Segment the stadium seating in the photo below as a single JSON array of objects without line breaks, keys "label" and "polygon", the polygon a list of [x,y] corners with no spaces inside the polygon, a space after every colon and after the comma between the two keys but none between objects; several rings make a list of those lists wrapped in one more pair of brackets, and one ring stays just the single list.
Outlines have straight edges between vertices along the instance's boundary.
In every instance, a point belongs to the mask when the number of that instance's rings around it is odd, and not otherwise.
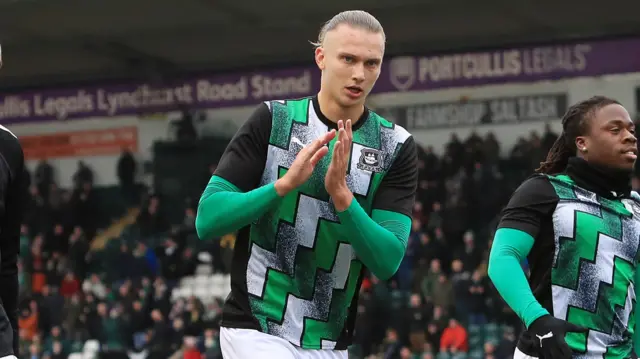
[{"label": "stadium seating", "polygon": [[[161,201],[157,213],[149,213],[149,204],[158,198],[147,192],[133,210],[128,210],[117,190],[100,191],[99,197],[109,205],[99,213],[98,228],[92,229],[78,218],[83,213],[75,211],[62,238],[50,234],[53,223],[43,222],[41,218],[27,222],[29,229],[24,233],[20,275],[23,291],[21,326],[24,354],[32,349],[40,353],[51,353],[53,342],[65,343],[64,350],[70,359],[95,359],[104,348],[119,350],[128,357],[168,358],[183,349],[183,338],[196,338],[197,348],[207,358],[220,358],[217,329],[222,303],[231,291],[229,260],[236,236],[229,235],[218,241],[199,241],[193,228],[193,216],[168,220],[162,216],[164,206]],[[361,359],[385,353],[394,353],[393,359],[409,348],[415,358],[430,357],[440,359],[482,359],[499,350],[503,358],[511,354],[520,323],[513,313],[504,310],[504,304],[483,275],[481,284],[486,293],[481,303],[456,297],[465,294],[466,278],[448,286],[452,259],[462,260],[467,279],[474,270],[486,272],[486,260],[495,217],[508,195],[531,171],[522,158],[481,159],[476,156],[481,149],[467,151],[446,169],[440,157],[420,149],[421,172],[420,187],[414,212],[414,225],[405,260],[392,280],[382,283],[367,274],[362,284],[354,345],[350,349],[350,359]],[[467,351],[440,351],[440,337],[448,318],[455,318],[465,327]],[[489,321],[485,324],[474,323],[466,316],[472,303]],[[472,232],[476,260],[465,254],[462,236]],[[461,200],[471,204],[478,203],[477,193],[483,193],[482,207],[468,206],[462,216],[456,207]],[[81,226],[85,234],[95,230],[98,240],[85,236],[72,240],[74,226]],[[442,272],[433,272],[432,262],[438,260],[447,279],[444,284],[433,282]],[[479,160],[492,171],[464,174],[465,168],[474,171]],[[418,309],[410,307],[412,294],[418,294],[424,301]],[[416,310],[420,311],[422,320],[419,324],[408,326]],[[52,335],[52,326],[61,326],[63,334],[59,338]],[[444,306],[442,316],[436,319],[434,307]],[[186,208],[172,208],[172,216],[185,212]],[[388,330],[395,330],[397,338],[383,337]],[[530,156],[546,152],[542,149],[530,149]],[[427,326],[435,325],[436,333],[427,332]],[[75,279],[65,277],[68,272],[75,273]],[[170,334],[163,336],[158,335],[160,329]],[[60,249],[50,246],[62,242]],[[36,198],[39,202],[48,203],[44,198]],[[100,314],[103,303],[107,311]]]}]

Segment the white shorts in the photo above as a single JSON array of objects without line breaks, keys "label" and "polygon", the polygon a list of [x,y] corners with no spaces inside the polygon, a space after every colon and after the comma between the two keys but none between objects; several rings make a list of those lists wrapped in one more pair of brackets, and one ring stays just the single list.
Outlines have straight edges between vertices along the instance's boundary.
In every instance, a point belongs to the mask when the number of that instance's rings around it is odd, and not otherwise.
[{"label": "white shorts", "polygon": [[536,357],[530,356],[524,353],[517,348],[516,347],[513,357],[513,359],[539,359]]},{"label": "white shorts", "polygon": [[328,359],[348,359],[348,350],[319,350],[303,349],[293,345],[284,339],[263,333],[256,330],[248,329],[238,329],[221,327],[220,332],[220,343],[223,359]]}]

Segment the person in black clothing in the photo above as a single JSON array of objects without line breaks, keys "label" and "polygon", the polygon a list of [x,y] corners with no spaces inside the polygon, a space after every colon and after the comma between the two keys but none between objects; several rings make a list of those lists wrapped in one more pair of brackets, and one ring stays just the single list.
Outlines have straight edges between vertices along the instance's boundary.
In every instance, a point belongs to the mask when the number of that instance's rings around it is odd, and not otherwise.
[{"label": "person in black clothing", "polygon": [[[638,151],[634,125],[626,109],[613,99],[597,96],[572,106],[562,119],[563,130],[535,175],[524,182],[514,193],[504,211],[496,232],[489,261],[489,275],[502,297],[525,324],[526,330],[521,336],[514,354],[515,359],[536,358],[564,359],[582,357],[638,358],[634,352],[634,341],[640,333],[635,330],[635,293],[639,288],[634,279],[639,272],[638,257],[640,246],[640,194],[631,191],[630,179]],[[526,256],[531,269],[528,283],[520,264]]]},{"label": "person in black clothing", "polygon": [[17,307],[19,288],[17,263],[19,251],[20,236],[24,205],[26,200],[27,187],[24,178],[25,171],[23,150],[17,137],[5,127],[0,125],[0,275],[0,333],[0,359],[7,359],[16,358],[18,351],[18,338]]}]

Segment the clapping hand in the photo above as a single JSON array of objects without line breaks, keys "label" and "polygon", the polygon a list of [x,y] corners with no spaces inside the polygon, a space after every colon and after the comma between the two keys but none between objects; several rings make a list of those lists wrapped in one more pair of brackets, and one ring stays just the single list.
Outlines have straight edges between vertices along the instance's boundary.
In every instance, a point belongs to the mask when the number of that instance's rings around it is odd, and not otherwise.
[{"label": "clapping hand", "polygon": [[317,164],[328,152],[327,144],[336,136],[336,131],[332,130],[319,137],[310,144],[307,145],[299,152],[294,161],[284,176],[276,181],[275,188],[278,195],[283,196],[295,189],[307,181],[313,172]]},{"label": "clapping hand", "polygon": [[338,129],[337,140],[334,144],[332,158],[325,177],[325,187],[328,193],[332,198],[337,211],[343,211],[348,208],[351,203],[353,196],[346,183],[347,170],[349,165],[351,149],[353,137],[351,120],[344,121],[340,120],[338,123]]}]

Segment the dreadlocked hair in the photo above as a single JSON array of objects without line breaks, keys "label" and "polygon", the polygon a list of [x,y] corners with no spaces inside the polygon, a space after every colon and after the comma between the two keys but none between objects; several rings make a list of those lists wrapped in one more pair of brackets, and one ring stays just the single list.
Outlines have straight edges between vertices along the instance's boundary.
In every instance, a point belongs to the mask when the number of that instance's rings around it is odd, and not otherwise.
[{"label": "dreadlocked hair", "polygon": [[595,96],[571,106],[562,118],[562,123],[563,129],[561,134],[557,139],[548,153],[545,161],[541,162],[539,167],[535,172],[546,174],[556,174],[564,171],[567,166],[569,158],[575,155],[577,149],[575,143],[576,137],[584,135],[588,128],[588,122],[595,114],[595,112],[609,105],[616,104],[620,104],[618,101],[604,96]]}]

